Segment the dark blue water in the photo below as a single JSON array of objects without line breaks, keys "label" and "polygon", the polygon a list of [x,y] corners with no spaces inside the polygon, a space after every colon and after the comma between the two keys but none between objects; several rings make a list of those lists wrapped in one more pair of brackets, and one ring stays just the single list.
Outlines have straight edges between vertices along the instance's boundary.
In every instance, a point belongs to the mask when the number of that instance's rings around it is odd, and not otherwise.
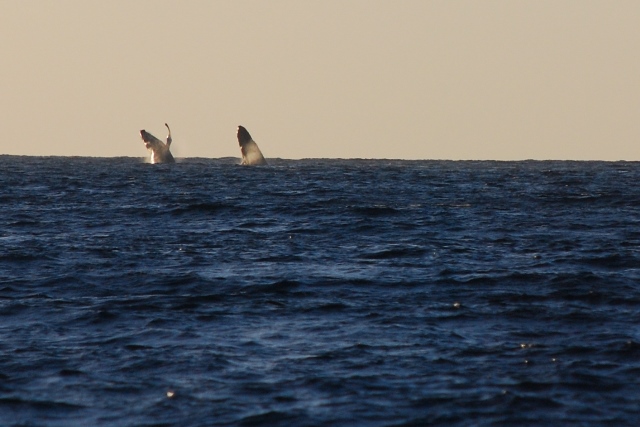
[{"label": "dark blue water", "polygon": [[0,157],[0,426],[279,426],[524,426],[553,425],[636,426],[640,408],[640,162],[478,162],[326,160],[276,161],[262,168],[237,167],[237,159],[186,159],[174,165],[152,165],[133,159]]}]

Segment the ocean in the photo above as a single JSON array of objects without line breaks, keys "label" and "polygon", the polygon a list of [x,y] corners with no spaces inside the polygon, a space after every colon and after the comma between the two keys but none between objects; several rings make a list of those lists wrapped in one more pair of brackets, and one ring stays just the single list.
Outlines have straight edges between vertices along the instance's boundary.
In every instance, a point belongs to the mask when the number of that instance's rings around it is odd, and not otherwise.
[{"label": "ocean", "polygon": [[0,156],[0,426],[636,426],[640,415],[640,171],[639,162],[320,160],[271,160],[267,167],[240,167],[237,159],[180,159],[173,165],[152,165],[135,158],[38,157]]}]

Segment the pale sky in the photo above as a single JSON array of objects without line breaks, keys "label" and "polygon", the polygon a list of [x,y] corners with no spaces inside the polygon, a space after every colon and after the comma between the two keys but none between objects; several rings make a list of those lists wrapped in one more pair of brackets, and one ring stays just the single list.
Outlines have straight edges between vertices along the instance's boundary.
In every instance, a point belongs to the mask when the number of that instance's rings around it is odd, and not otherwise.
[{"label": "pale sky", "polygon": [[143,128],[164,140],[166,121],[172,127],[174,156],[215,158],[240,155],[235,133],[237,125],[245,125],[267,158],[498,159],[640,160],[640,0],[200,0],[0,0],[0,118],[0,154],[147,157],[139,132]]}]

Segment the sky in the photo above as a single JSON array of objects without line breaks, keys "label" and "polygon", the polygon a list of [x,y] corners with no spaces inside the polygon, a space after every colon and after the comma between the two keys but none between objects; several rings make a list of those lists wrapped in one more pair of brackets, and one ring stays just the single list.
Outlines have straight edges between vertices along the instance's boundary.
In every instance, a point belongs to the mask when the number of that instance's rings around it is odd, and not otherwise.
[{"label": "sky", "polygon": [[355,158],[491,160],[640,160],[640,1],[634,0],[151,0],[0,0],[0,65],[0,154],[114,157],[147,157],[139,132],[142,128],[164,139],[166,121],[172,128],[174,156],[215,158],[240,155],[235,133],[238,125],[245,125],[267,158]]}]

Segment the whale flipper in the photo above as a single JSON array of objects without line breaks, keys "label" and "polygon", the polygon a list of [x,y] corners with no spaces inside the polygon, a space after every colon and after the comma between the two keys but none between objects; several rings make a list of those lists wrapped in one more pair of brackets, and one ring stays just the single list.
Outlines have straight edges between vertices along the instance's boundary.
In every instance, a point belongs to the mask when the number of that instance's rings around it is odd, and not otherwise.
[{"label": "whale flipper", "polygon": [[176,161],[170,151],[170,146],[172,141],[170,127],[165,122],[165,125],[169,131],[166,142],[166,144],[145,130],[140,130],[141,137],[145,144],[146,148],[151,151],[150,163],[154,164],[159,163],[173,163]]},{"label": "whale flipper", "polygon": [[166,144],[168,150],[172,142],[171,131],[168,124],[166,122],[165,125],[166,126],[168,130],[168,134],[166,138]]},{"label": "whale flipper", "polygon": [[237,132],[237,136],[241,151],[242,157],[241,165],[266,165],[267,163],[260,150],[248,131],[242,126],[238,126]]}]

